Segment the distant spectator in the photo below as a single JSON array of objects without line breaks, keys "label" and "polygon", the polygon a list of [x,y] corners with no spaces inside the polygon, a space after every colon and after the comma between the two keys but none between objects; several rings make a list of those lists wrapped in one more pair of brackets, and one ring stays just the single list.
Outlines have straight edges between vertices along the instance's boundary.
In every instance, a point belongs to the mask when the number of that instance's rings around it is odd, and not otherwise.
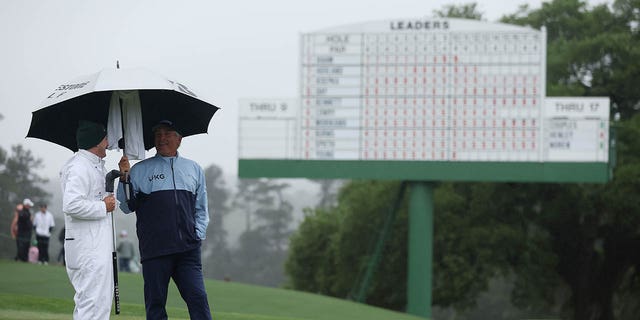
[{"label": "distant spectator", "polygon": [[28,261],[29,246],[31,241],[33,225],[30,209],[33,205],[33,202],[27,198],[23,200],[22,205],[17,205],[11,225],[12,237],[16,239],[16,255],[15,260],[24,262]]},{"label": "distant spectator", "polygon": [[47,205],[43,203],[40,206],[40,210],[36,212],[33,220],[33,224],[35,229],[38,249],[39,254],[38,263],[47,265],[49,261],[49,241],[51,236],[51,232],[55,225],[54,218],[52,214],[47,210]]},{"label": "distant spectator", "polygon": [[127,238],[128,234],[126,230],[122,230],[120,234],[120,242],[117,247],[118,256],[119,264],[120,271],[125,272],[131,272],[130,265],[131,261],[135,256],[135,249],[133,243]]}]

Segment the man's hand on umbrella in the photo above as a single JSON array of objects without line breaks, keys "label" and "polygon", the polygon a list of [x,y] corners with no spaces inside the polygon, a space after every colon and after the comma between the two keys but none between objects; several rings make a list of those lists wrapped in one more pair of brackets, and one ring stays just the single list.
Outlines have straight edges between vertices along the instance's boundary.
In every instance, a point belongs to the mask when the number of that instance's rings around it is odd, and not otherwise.
[{"label": "man's hand on umbrella", "polygon": [[126,155],[123,155],[118,164],[119,166],[119,170],[121,173],[120,179],[123,182],[127,180],[128,173],[130,170],[130,164]]},{"label": "man's hand on umbrella", "polygon": [[115,197],[111,195],[106,197],[103,200],[106,206],[107,213],[108,212],[112,212],[115,210],[116,202]]}]

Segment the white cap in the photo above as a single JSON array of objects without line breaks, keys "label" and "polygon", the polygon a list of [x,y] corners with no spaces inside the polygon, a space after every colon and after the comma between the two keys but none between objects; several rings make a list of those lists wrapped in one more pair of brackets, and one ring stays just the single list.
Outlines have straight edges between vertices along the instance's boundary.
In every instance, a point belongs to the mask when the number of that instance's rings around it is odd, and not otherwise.
[{"label": "white cap", "polygon": [[122,230],[120,234],[121,237],[126,237],[128,234],[126,230]]},{"label": "white cap", "polygon": [[30,199],[26,198],[23,201],[23,205],[31,206],[31,208],[34,204]]}]

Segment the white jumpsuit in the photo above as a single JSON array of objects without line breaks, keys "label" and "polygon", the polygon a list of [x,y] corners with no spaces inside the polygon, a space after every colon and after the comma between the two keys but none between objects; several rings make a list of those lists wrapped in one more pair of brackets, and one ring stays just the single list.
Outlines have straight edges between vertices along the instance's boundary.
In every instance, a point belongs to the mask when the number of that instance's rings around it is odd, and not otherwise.
[{"label": "white jumpsuit", "polygon": [[85,150],[79,150],[63,167],[60,173],[61,183],[63,194],[63,205],[62,210],[65,215],[65,256],[67,273],[75,292],[74,299],[75,305],[73,319],[78,320],[92,319],[90,320],[109,319],[114,289],[112,263],[113,237],[110,218],[106,211],[106,205],[102,200],[107,195],[105,189],[105,172],[104,161],[94,154]]}]

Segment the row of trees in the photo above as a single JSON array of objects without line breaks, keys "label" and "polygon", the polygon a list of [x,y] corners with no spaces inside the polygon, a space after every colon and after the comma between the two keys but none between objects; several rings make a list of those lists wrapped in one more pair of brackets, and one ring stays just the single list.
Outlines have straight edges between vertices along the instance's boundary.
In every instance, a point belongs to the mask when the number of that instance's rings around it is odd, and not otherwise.
[{"label": "row of trees", "polygon": [[[211,212],[213,222],[208,231],[211,237],[205,244],[205,276],[219,279],[230,279],[241,282],[271,286],[280,286],[285,280],[283,266],[288,250],[288,239],[292,231],[293,205],[283,197],[283,192],[289,185],[275,180],[259,179],[239,180],[237,193],[233,194],[225,186],[221,170],[215,166],[211,166],[206,171],[207,182],[210,203],[214,203]],[[224,229],[224,217],[232,212],[245,215],[245,227],[236,246],[229,246],[226,237],[227,233]]]},{"label": "row of trees", "polygon": [[[607,96],[612,102],[613,134],[617,138],[611,148],[618,149],[614,179],[605,184],[445,183],[439,183],[435,189],[433,305],[458,310],[447,315],[457,319],[511,319],[521,317],[556,317],[585,320],[637,319],[640,309],[640,122],[640,91],[636,88],[640,80],[640,0],[616,0],[610,8],[605,5],[588,8],[586,2],[577,0],[553,0],[534,10],[523,5],[515,14],[503,17],[502,22],[547,29],[547,95],[552,96]],[[399,182],[353,181],[340,190],[338,205],[332,208],[312,210],[292,238],[286,268],[292,288],[344,298],[348,296],[371,253],[370,247],[383,223],[383,218],[400,186]],[[367,303],[403,311],[406,304],[407,254],[407,204],[405,198],[393,222],[393,235],[386,245],[383,258],[368,293]],[[478,298],[495,283],[503,283],[515,308],[477,306]],[[435,15],[480,19],[475,3],[461,7],[449,6]],[[482,313],[471,312],[475,308],[482,308]]]},{"label": "row of trees", "polygon": [[[235,190],[226,185],[222,170],[213,164],[205,170],[212,222],[208,231],[208,238],[203,249],[205,277],[217,279],[224,279],[241,282],[276,287],[284,286],[288,282],[284,267],[289,251],[289,240],[296,227],[294,220],[294,207],[289,199],[285,198],[285,192],[290,186],[287,182],[269,179],[247,179],[239,180]],[[317,207],[329,207],[335,204],[337,191],[341,181],[331,180],[329,181],[318,181],[320,191],[318,197]],[[231,214],[243,215],[245,224],[237,243],[229,243],[224,221]],[[312,207],[315,203],[308,203]]]},{"label": "row of trees", "polygon": [[[15,242],[11,241],[10,234],[10,226],[15,207],[19,203],[21,203],[24,198],[28,197],[34,200],[46,202],[51,196],[43,187],[48,181],[33,171],[44,166],[41,159],[36,159],[30,151],[25,149],[20,145],[14,145],[9,152],[0,146],[0,241],[0,257],[5,258],[12,258],[15,253]],[[0,121],[4,118],[0,115]]]}]

